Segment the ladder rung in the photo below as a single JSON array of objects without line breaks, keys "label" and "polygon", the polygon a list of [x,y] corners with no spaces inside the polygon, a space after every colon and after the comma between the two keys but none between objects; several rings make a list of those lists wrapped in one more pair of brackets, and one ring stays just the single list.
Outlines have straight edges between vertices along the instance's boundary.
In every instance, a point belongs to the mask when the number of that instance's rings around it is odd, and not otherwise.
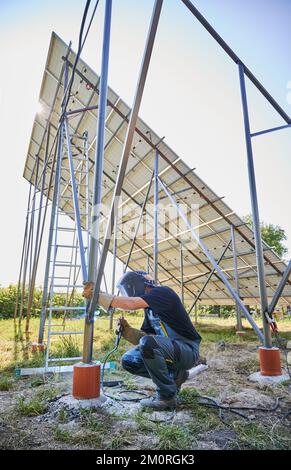
[{"label": "ladder rung", "polygon": [[83,334],[83,331],[64,331],[60,332],[50,332],[49,335],[72,335]]},{"label": "ladder rung", "polygon": [[61,311],[65,310],[69,311],[70,310],[74,311],[75,310],[81,310],[85,311],[86,307],[48,307],[47,310]]},{"label": "ladder rung", "polygon": [[49,276],[49,278],[60,279],[70,279],[70,276]]},{"label": "ladder rung", "polygon": [[[81,267],[81,264],[71,264],[68,262],[69,263],[57,262],[56,261],[55,266],[60,267]],[[51,262],[53,262],[52,260]]]},{"label": "ladder rung", "polygon": [[62,231],[74,232],[76,229],[67,227],[60,226],[62,227],[58,227],[57,230]]},{"label": "ladder rung", "polygon": [[61,358],[48,358],[48,362],[55,362],[72,361],[76,361],[82,359],[82,357],[80,356],[78,357]]},{"label": "ladder rung", "polygon": [[84,288],[84,285],[82,284],[76,285],[78,284],[53,284],[53,287],[60,288],[64,287],[65,288]]}]

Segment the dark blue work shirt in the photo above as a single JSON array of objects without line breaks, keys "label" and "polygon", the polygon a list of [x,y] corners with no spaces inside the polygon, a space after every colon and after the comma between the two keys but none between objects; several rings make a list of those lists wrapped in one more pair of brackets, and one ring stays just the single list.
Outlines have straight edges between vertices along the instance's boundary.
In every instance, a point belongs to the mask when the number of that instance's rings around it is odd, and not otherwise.
[{"label": "dark blue work shirt", "polygon": [[174,339],[184,339],[192,341],[201,341],[201,337],[194,327],[179,297],[174,290],[166,286],[158,286],[153,288],[147,293],[140,296],[150,307],[145,309],[145,318],[141,328],[142,331],[149,334],[158,334],[168,336]]}]

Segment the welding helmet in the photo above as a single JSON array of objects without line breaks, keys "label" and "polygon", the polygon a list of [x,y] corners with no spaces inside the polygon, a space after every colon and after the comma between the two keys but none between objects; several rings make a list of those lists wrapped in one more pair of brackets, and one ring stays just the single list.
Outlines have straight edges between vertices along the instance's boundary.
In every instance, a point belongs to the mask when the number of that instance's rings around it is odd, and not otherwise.
[{"label": "welding helmet", "polygon": [[132,272],[128,272],[123,274],[123,275],[117,283],[117,287],[120,291],[123,296],[132,297],[138,297],[144,294],[146,287],[154,287],[155,285],[154,280],[148,279],[145,277],[149,274],[144,271],[134,271]]}]

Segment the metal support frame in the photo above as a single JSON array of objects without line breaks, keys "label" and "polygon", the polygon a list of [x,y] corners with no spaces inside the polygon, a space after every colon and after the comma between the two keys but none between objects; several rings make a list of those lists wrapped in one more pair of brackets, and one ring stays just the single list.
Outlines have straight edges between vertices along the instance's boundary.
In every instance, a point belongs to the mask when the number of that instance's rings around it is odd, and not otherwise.
[{"label": "metal support frame", "polygon": [[269,305],[268,309],[268,313],[271,314],[273,313],[276,306],[281,295],[290,275],[291,271],[291,260],[289,260],[289,262],[286,268],[282,278],[275,292],[271,302]]},{"label": "metal support frame", "polygon": [[215,269],[216,272],[234,300],[239,303],[241,309],[261,341],[264,341],[264,336],[245,306],[232,286],[213,257],[209,252],[195,231],[192,227],[183,211],[180,208],[175,199],[168,190],[159,177],[159,181],[163,189],[168,196],[172,203],[176,208],[187,227],[190,231],[194,239],[210,262]]},{"label": "metal support frame", "polygon": [[124,145],[117,179],[112,199],[111,207],[105,234],[103,247],[98,266],[98,270],[93,294],[88,311],[86,316],[83,355],[83,362],[90,363],[92,359],[92,351],[93,329],[94,328],[93,319],[94,312],[97,304],[101,281],[107,257],[114,221],[116,208],[121,192],[126,169],[132,143],[141,102],[154,43],[160,16],[163,0],[156,0],[155,3],[152,16],[144,54],[133,105],[131,112]]},{"label": "metal support frame", "polygon": [[158,177],[159,171],[159,158],[158,151],[159,150],[155,149],[154,160],[154,234],[153,255],[153,259],[154,267],[153,272],[156,285],[158,281],[158,207],[159,195],[158,197],[159,189]]},{"label": "metal support frame", "polygon": [[[111,292],[113,296],[115,292],[116,273],[116,269],[117,251],[118,229],[118,213],[117,211],[115,215],[114,228],[113,248],[112,253],[113,260],[112,273],[112,277]],[[110,312],[109,329],[111,330],[113,327],[113,319],[114,311],[112,308]]]},{"label": "metal support frame", "polygon": [[184,271],[183,254],[183,245],[184,244],[180,243],[180,274],[181,292],[181,299],[183,305],[184,303]]},{"label": "metal support frame", "polygon": [[75,169],[74,168],[73,158],[71,146],[70,135],[68,121],[66,116],[64,116],[64,127],[66,136],[67,150],[70,170],[71,182],[73,199],[75,220],[76,224],[77,234],[80,251],[81,265],[83,281],[87,281],[87,271],[85,253],[82,232],[80,212],[79,205],[76,182],[74,174]]},{"label": "metal support frame", "polygon": [[[79,244],[83,279],[91,281],[95,284],[92,300],[87,303],[84,338],[83,361],[87,363],[91,362],[94,321],[94,315],[114,225],[112,293],[114,292],[117,243],[117,208],[135,131],[155,150],[154,177],[154,224],[153,267],[155,281],[158,277],[158,188],[159,184],[175,206],[196,241],[213,267],[207,279],[190,309],[194,307],[197,315],[197,302],[213,274],[223,282],[236,304],[237,322],[238,329],[242,328],[240,311],[242,311],[266,348],[272,346],[270,329],[267,320],[267,313],[272,314],[287,282],[291,271],[290,261],[274,294],[272,301],[268,307],[267,290],[264,268],[264,255],[262,245],[252,146],[252,138],[267,133],[291,127],[291,119],[257,79],[193,5],[190,0],[181,0],[184,4],[238,66],[243,113],[248,166],[249,183],[254,227],[256,256],[264,334],[260,330],[239,297],[239,285],[237,256],[235,244],[235,230],[244,238],[246,238],[242,232],[231,224],[232,249],[233,253],[235,290],[219,265],[231,242],[229,242],[218,261],[214,259],[189,223],[184,213],[180,210],[173,193],[167,188],[158,175],[158,165],[159,151],[148,138],[136,127],[137,119],[162,6],[164,0],[156,0],[154,7],[132,110],[129,117],[122,115],[121,111],[107,99],[107,90],[109,54],[112,0],[106,0],[103,40],[101,82],[98,108],[99,110],[97,130],[92,215],[92,228],[87,261],[85,258],[77,190],[74,186],[74,170],[68,121],[68,115],[94,110],[97,106],[88,106],[65,114],[62,105],[62,119],[57,133],[55,181],[53,195],[41,313],[39,339],[42,344],[48,295],[49,271],[58,193],[60,187],[61,171],[60,162],[62,158],[64,135],[66,135],[67,147],[72,185],[75,218]],[[119,171],[115,186],[101,254],[100,253],[99,231],[104,149],[104,136],[106,121],[106,104],[123,118],[123,123],[129,123],[124,144]],[[27,218],[27,228],[24,240],[18,286],[19,291],[22,278],[21,316],[23,305],[25,284],[28,266],[30,282],[28,300],[28,313],[31,309],[40,245],[39,237],[43,191],[43,184],[41,191],[36,236],[34,240],[34,218],[37,186],[36,181],[31,211]],[[249,120],[245,78],[247,76],[287,124],[257,132],[251,133]],[[131,244],[125,270],[129,263],[152,183],[152,178],[143,204],[134,237]],[[184,300],[184,288],[188,289],[183,278],[183,245],[180,241],[180,268],[181,274],[180,283],[182,300]],[[178,168],[160,151],[160,157],[172,167],[188,182],[186,175],[182,175]],[[227,222],[231,221],[203,194],[197,191]],[[45,181],[45,171],[47,162],[48,142],[46,152],[46,163],[44,162],[42,181]],[[69,61],[65,62],[65,80],[67,84]],[[273,262],[269,263],[281,274]],[[89,265],[87,276],[86,261]],[[148,254],[148,264],[152,254]],[[63,103],[67,100],[64,93]],[[52,164],[51,177],[54,173]],[[198,189],[190,182],[191,187]],[[39,164],[39,158],[34,162]],[[38,172],[37,167],[35,181]]]},{"label": "metal support frame", "polygon": [[[205,289],[212,277],[215,273],[215,268],[213,268],[209,274],[201,289],[200,290],[192,304],[188,312],[190,314],[200,298]],[[222,253],[216,263],[219,264],[223,258],[226,252],[229,248],[231,243],[231,240],[230,240],[224,249]]]},{"label": "metal support frame", "polygon": [[[234,275],[236,287],[236,291],[239,296],[240,294],[239,280],[238,267],[235,238],[234,226],[232,224],[230,228],[231,234],[231,240],[233,256],[234,271]],[[237,326],[237,330],[241,332],[242,328],[241,312],[239,304],[236,301],[236,308]]]},{"label": "metal support frame", "polygon": [[259,286],[261,309],[263,322],[264,336],[264,346],[270,348],[272,347],[271,331],[266,316],[268,309],[268,303],[265,277],[264,262],[260,225],[260,221],[258,203],[253,155],[248,108],[246,90],[244,65],[240,63],[238,64],[239,70],[239,74],[243,114],[245,134],[248,167],[249,187],[251,200],[253,223],[253,227],[255,239],[256,257]]},{"label": "metal support frame", "polygon": [[[99,110],[97,124],[96,147],[94,174],[94,181],[92,201],[92,219],[89,252],[88,281],[96,283],[96,270],[98,258],[98,254],[100,227],[100,216],[102,192],[102,180],[104,152],[104,143],[108,84],[109,57],[111,24],[112,0],[106,0],[104,22],[102,57],[100,85]],[[90,307],[92,302],[88,301],[86,307],[86,316],[84,330],[83,357],[84,362],[89,363],[92,361],[93,349],[93,334],[94,328],[93,319],[97,302],[92,310]],[[99,286],[100,288],[103,273],[102,269]]]}]

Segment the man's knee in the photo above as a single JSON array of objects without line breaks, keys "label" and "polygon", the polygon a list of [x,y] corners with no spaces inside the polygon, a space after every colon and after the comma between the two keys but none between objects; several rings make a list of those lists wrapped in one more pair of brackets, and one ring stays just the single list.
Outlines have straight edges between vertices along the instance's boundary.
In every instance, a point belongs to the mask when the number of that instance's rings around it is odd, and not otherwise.
[{"label": "man's knee", "polygon": [[138,370],[140,365],[139,362],[135,356],[131,354],[127,353],[126,353],[122,356],[121,360],[121,364],[123,369],[133,374],[137,373]]},{"label": "man's knee", "polygon": [[142,357],[146,359],[153,359],[154,357],[154,351],[157,347],[157,344],[154,338],[155,337],[148,335],[150,336],[145,336],[140,339],[139,346]]}]

